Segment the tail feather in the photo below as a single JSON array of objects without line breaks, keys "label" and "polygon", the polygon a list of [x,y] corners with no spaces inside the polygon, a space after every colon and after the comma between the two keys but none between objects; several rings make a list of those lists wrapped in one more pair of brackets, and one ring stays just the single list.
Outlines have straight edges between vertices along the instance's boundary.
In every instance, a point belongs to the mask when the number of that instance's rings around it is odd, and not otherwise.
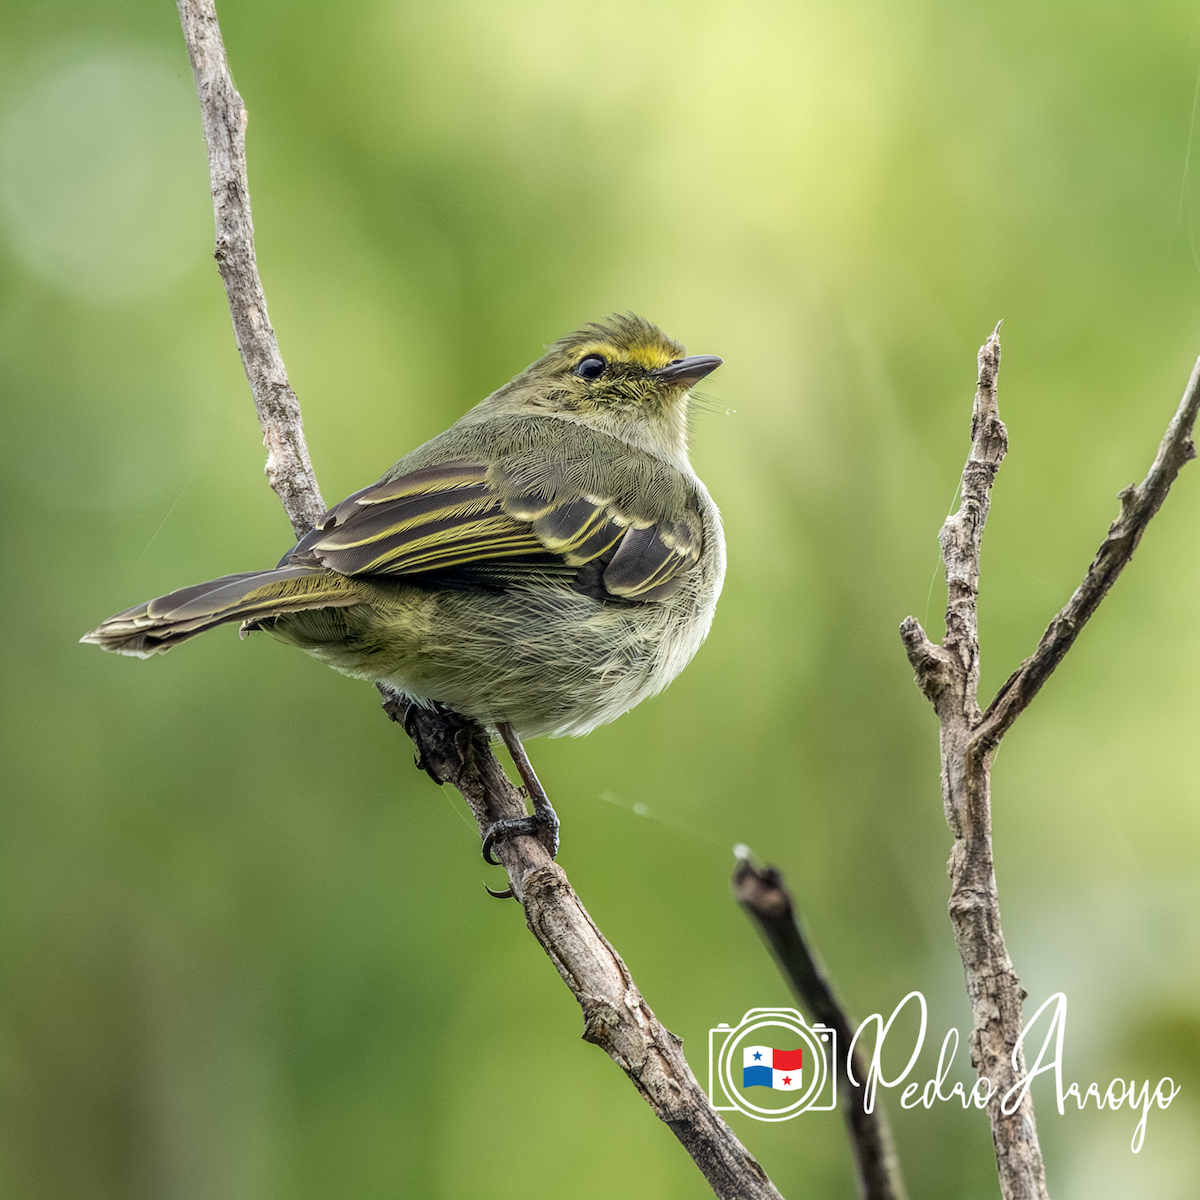
[{"label": "tail feather", "polygon": [[284,613],[310,609],[349,606],[361,600],[353,580],[325,569],[289,566],[270,570],[230,575],[179,590],[118,613],[79,640],[113,652],[144,658],[169,650],[173,646],[215,626],[233,621],[256,622]]}]

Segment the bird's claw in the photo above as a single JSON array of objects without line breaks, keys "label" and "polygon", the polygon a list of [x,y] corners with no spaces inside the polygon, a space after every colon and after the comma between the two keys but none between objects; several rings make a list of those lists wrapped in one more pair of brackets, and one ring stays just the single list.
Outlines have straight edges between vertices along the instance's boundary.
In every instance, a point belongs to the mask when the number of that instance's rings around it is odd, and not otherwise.
[{"label": "bird's claw", "polygon": [[[492,865],[503,865],[491,854],[495,843],[518,836],[533,836],[540,841],[552,858],[556,858],[559,847],[559,820],[527,757],[518,735],[509,722],[499,722],[497,728],[509,751],[525,785],[525,794],[532,802],[534,811],[532,815],[498,820],[488,828],[483,838],[482,853],[485,861]],[[497,898],[505,898],[515,895],[510,887],[501,892],[488,888],[488,893]]]},{"label": "bird's claw", "polygon": [[503,865],[492,855],[492,849],[497,842],[520,836],[533,836],[540,840],[552,857],[556,857],[559,846],[559,821],[553,808],[547,803],[535,806],[535,814],[519,818],[502,819],[492,824],[488,829],[483,839],[482,852],[485,861],[492,865]]}]

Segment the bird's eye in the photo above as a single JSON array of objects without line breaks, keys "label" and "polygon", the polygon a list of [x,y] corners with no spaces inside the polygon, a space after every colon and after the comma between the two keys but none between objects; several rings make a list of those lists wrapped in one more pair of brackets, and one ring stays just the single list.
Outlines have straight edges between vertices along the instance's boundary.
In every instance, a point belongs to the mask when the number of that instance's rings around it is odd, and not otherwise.
[{"label": "bird's eye", "polygon": [[577,376],[589,380],[594,380],[600,377],[607,365],[606,360],[599,356],[594,355],[583,358],[576,367],[574,372]]}]

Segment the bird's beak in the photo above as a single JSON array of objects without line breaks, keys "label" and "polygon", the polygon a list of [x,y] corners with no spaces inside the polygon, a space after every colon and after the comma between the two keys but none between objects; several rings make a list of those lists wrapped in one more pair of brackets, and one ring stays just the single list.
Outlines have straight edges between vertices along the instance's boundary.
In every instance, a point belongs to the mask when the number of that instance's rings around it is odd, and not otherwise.
[{"label": "bird's beak", "polygon": [[651,372],[652,377],[668,383],[689,387],[693,386],[708,375],[724,362],[721,358],[714,356],[699,355],[688,357]]}]

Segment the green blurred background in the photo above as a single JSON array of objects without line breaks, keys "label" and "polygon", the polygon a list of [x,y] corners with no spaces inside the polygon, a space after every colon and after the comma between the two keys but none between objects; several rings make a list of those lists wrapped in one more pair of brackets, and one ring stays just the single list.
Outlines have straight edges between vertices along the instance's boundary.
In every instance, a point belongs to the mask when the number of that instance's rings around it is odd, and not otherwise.
[{"label": "green blurred background", "polygon": [[[219,7],[234,74],[251,113],[249,156],[261,270],[327,501],[359,488],[583,321],[630,308],[725,362],[694,421],[693,461],[726,514],[730,574],[709,643],[669,692],[583,741],[533,742],[532,755],[564,819],[563,866],[702,1076],[708,1027],[788,996],[727,887],[735,841],[784,868],[824,959],[860,1018],[920,988],[931,1000],[930,1038],[915,1078],[930,1076],[944,1030],[970,1022],[949,925],[935,719],[913,685],[895,628],[911,612],[941,634],[936,536],[964,460],[977,345],[1005,318],[1001,403],[1013,447],[998,481],[983,559],[984,692],[1006,678],[1081,577],[1127,483],[1143,475],[1200,347],[1199,145],[1190,150],[1200,39],[1194,3],[929,2],[226,0]],[[700,1197],[710,1193],[690,1161],[601,1051],[580,1041],[580,1012],[511,904],[495,904],[462,803],[421,776],[373,692],[262,636],[240,643],[230,628],[148,663],[75,644],[102,616],[182,584],[274,562],[291,539],[262,474],[263,452],[215,266],[204,154],[192,82],[170,0],[2,0],[0,171],[4,665],[0,831],[0,1195],[6,1200],[381,1200],[385,1198]],[[1102,612],[1005,744],[995,772],[995,849],[1010,950],[1033,1003],[1068,992],[1067,1079],[1173,1076],[1185,1090],[1131,1155],[1132,1114],[1056,1114],[1047,1080],[1034,1086],[1053,1196],[1190,1198],[1200,1192],[1200,832],[1196,809],[1200,468],[1188,468]],[[905,1114],[887,1097],[912,1195],[935,1200],[998,1195],[985,1117],[944,1106]],[[840,1119],[813,1113],[780,1125],[732,1122],[788,1198],[854,1195]]]}]

